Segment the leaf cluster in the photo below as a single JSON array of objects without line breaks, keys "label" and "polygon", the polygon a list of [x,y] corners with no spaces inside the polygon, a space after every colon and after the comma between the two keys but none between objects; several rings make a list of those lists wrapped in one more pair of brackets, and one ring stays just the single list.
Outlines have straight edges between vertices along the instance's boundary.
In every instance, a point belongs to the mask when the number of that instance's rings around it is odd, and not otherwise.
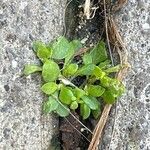
[{"label": "leaf cluster", "polygon": [[[45,44],[41,42],[34,42],[33,45],[34,50],[39,59],[41,60],[42,64],[41,66],[33,65],[29,64],[25,66],[24,70],[24,74],[28,75],[35,72],[41,72],[44,83],[40,89],[49,97],[43,104],[43,111],[46,113],[56,112],[59,116],[64,117],[68,116],[71,110],[74,111],[78,109],[83,119],[87,119],[91,114],[96,118],[98,118],[101,112],[101,103],[103,98],[105,103],[111,104],[115,102],[118,97],[124,92],[124,87],[122,83],[116,79],[109,76],[113,72],[118,72],[121,66],[120,65],[113,67],[110,65],[110,61],[108,58],[104,42],[100,41],[94,48],[92,48],[87,52],[82,55],[82,60],[78,63],[75,58],[75,54],[80,51],[83,46],[79,40],[74,40],[70,42],[64,37],[60,37],[51,43]],[[79,87],[72,83],[75,78],[85,76],[85,81]]]}]

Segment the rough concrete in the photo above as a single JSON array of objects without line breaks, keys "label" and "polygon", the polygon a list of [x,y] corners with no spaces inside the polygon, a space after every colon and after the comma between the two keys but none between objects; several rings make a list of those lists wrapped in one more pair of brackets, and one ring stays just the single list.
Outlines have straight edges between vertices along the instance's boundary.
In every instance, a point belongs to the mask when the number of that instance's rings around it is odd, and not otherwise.
[{"label": "rough concrete", "polygon": [[22,76],[21,75],[25,63],[39,63],[36,58],[31,48],[32,41],[37,40],[41,40],[47,42],[62,34],[63,22],[63,18],[64,6],[66,1],[62,0],[0,0],[0,150],[39,150],[48,149],[52,135],[55,131],[57,124],[57,120],[51,116],[45,116],[41,115],[41,104],[44,97],[40,90],[41,79],[37,74],[31,76],[27,78]]},{"label": "rough concrete", "polygon": [[[132,66],[132,68],[129,73],[125,81],[126,86],[127,90],[126,94],[121,98],[113,108],[111,113],[109,121],[107,124],[106,128],[100,149],[101,150],[109,149],[110,150],[150,150],[150,0],[129,0],[127,6],[119,12],[115,16],[121,34],[126,44],[128,50],[129,56],[129,61]],[[113,131],[111,130],[114,126]]]}]

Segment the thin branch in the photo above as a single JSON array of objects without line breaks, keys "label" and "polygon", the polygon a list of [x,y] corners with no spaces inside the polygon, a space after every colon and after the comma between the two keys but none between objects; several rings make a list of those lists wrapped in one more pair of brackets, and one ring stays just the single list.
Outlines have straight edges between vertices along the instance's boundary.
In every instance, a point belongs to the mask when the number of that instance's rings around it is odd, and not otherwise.
[{"label": "thin branch", "polygon": [[[112,18],[110,18],[110,31],[113,30],[113,34],[110,34],[111,37],[113,41],[111,42],[115,43],[117,42],[116,48],[118,53],[119,53],[121,63],[124,64],[126,64],[124,68],[121,69],[118,73],[116,78],[121,81],[122,81],[125,76],[127,73],[127,71],[130,66],[128,63],[127,55],[128,55],[127,51],[123,42],[120,35]],[[90,144],[88,150],[96,150],[100,142],[100,140],[102,136],[102,132],[105,126],[106,122],[108,118],[109,113],[112,106],[113,105],[107,104],[106,104],[104,108],[103,112],[99,121],[93,133],[95,134],[93,136]],[[121,51],[120,49],[121,47]]]},{"label": "thin branch", "polygon": [[94,136],[93,134],[92,140],[89,146],[88,150],[96,150],[97,147],[101,136],[102,132],[107,120],[110,110],[112,106],[113,105],[107,104],[106,104],[103,111],[100,119],[94,131]]},{"label": "thin branch", "polygon": [[74,57],[81,55],[87,52],[90,48],[81,48],[80,50],[75,53]]},{"label": "thin branch", "polygon": [[118,102],[117,100],[115,110],[114,121],[112,129],[111,138],[109,143],[108,150],[110,150],[110,146],[115,133],[115,127],[116,123],[117,109]]},{"label": "thin branch", "polygon": [[114,65],[114,61],[113,60],[112,53],[109,40],[108,31],[108,23],[107,25],[108,20],[106,12],[106,4],[105,0],[103,0],[104,4],[104,9],[105,23],[105,27],[106,33],[107,43],[109,51],[110,57],[112,64],[113,67]]}]

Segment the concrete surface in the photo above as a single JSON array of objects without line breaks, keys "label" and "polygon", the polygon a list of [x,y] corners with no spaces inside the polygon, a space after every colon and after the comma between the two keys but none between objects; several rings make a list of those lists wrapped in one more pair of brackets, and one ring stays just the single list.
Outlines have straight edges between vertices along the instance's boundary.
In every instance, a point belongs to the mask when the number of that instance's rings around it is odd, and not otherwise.
[{"label": "concrete surface", "polygon": [[[104,134],[104,138],[100,147],[100,150],[106,150],[104,149],[115,150],[150,150],[150,0],[129,0],[127,6],[121,10],[121,12],[116,13],[115,17],[117,21],[118,26],[125,42],[129,53],[129,59],[131,66],[132,64],[132,69],[127,77],[125,81],[127,88],[127,93],[120,99],[116,105],[116,109],[113,107],[110,117],[109,122],[106,127],[106,130]],[[114,125],[113,131],[111,130]]]},{"label": "concrete surface", "polygon": [[41,79],[37,74],[27,78],[20,75],[25,63],[38,63],[36,58],[31,48],[32,41],[38,39],[47,42],[62,34],[63,22],[63,13],[66,0],[0,0],[0,150],[44,150],[48,148],[50,143],[50,140],[57,126],[57,120],[51,116],[46,117],[46,116],[41,115],[41,104],[44,98],[42,93],[40,93],[40,89]]},{"label": "concrete surface", "polygon": [[[20,76],[25,63],[39,63],[36,58],[31,48],[32,41],[41,39],[43,41],[49,41],[62,33],[62,29],[64,5],[66,1],[62,0],[0,0],[0,150],[46,150],[49,146],[52,135],[57,129],[57,119],[50,116],[48,117],[41,115],[41,104],[44,98],[42,93],[39,92],[41,81],[40,77],[37,74],[27,78]],[[116,14],[116,19],[121,33],[127,46],[129,53],[129,57],[132,69],[125,81],[127,88],[127,93],[117,102],[116,107],[113,107],[104,135],[100,149],[103,150],[150,150],[150,12],[150,0],[129,0],[127,6],[120,12]],[[114,125],[113,131],[111,130]]]}]

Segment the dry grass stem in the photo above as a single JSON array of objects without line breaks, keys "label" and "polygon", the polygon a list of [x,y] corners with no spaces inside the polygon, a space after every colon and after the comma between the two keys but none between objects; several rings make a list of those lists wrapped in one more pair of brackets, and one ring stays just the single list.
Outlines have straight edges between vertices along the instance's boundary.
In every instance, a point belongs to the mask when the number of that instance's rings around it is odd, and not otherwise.
[{"label": "dry grass stem", "polygon": [[[125,64],[125,67],[120,70],[116,76],[117,79],[121,81],[122,81],[125,76],[126,76],[128,69],[130,66],[128,62],[128,56],[127,49],[125,47],[124,42],[123,42],[121,37],[119,33],[115,23],[112,17],[110,16],[109,15],[108,24],[105,21],[105,26],[108,27],[108,30],[106,30],[107,41],[109,39],[112,45],[114,45],[119,55],[121,64]],[[100,119],[95,129],[94,130],[92,139],[90,144],[88,150],[97,150],[100,142],[101,136],[102,138],[102,133],[108,118],[110,110],[111,110],[112,105],[110,104],[106,104],[103,111]],[[104,1],[104,6],[105,4],[105,0]],[[122,0],[125,1],[127,0]],[[106,13],[105,16],[106,18]]]},{"label": "dry grass stem", "polygon": [[90,19],[90,9],[91,1],[89,0],[85,0],[84,12],[84,16],[85,15],[87,19]]},{"label": "dry grass stem", "polygon": [[112,105],[108,104],[106,104],[103,111],[100,119],[94,131],[94,134],[91,142],[89,146],[88,150],[96,150],[99,143],[100,138],[101,136],[101,134],[106,123],[109,113],[110,110]]}]

